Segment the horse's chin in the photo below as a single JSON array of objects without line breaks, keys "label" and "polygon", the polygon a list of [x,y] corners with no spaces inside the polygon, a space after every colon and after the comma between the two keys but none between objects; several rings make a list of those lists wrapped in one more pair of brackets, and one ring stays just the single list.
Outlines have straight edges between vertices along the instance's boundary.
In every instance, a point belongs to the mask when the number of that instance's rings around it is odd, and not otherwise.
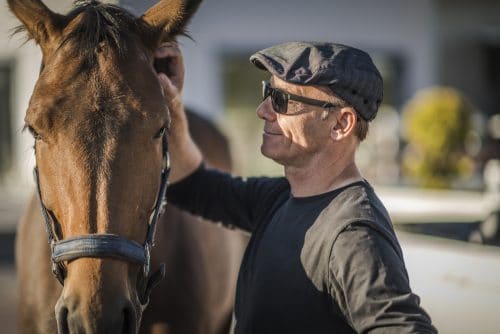
[{"label": "horse's chin", "polygon": [[[64,283],[63,290],[55,306],[55,311],[58,333],[61,334],[80,333],[93,334],[101,333],[110,334],[137,334],[140,323],[143,311],[145,306],[141,305],[136,291],[131,291],[127,289],[128,284],[124,281],[114,280],[115,284],[87,284],[85,280],[81,280],[81,275],[72,275],[69,271],[68,279]],[[100,280],[102,283],[110,280]]]}]

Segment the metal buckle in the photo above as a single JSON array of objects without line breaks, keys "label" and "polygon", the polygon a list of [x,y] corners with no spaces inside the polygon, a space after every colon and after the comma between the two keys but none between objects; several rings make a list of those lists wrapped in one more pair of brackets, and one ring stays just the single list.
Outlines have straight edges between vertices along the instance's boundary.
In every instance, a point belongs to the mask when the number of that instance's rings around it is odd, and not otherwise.
[{"label": "metal buckle", "polygon": [[168,152],[166,152],[163,157],[163,170],[166,170],[170,168],[170,156]]},{"label": "metal buckle", "polygon": [[57,277],[58,277],[59,273],[58,266],[56,262],[53,257],[52,257],[54,253],[55,241],[53,240],[52,239],[50,243],[51,253],[51,269],[53,274]]},{"label": "metal buckle", "polygon": [[165,213],[167,202],[166,198],[164,198],[161,200],[161,204],[159,210],[159,217],[163,215]]}]

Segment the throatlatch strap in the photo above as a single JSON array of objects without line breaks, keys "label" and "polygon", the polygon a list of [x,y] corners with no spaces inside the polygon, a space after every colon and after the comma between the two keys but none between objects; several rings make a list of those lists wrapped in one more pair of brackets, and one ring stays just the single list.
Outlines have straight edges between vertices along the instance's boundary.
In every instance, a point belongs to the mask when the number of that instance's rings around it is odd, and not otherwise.
[{"label": "throatlatch strap", "polygon": [[56,238],[53,229],[53,224],[49,214],[46,208],[43,203],[41,195],[41,191],[39,183],[39,179],[38,170],[36,166],[33,169],[33,175],[37,189],[37,196],[44,220],[45,229],[48,236],[48,240],[50,245]]}]

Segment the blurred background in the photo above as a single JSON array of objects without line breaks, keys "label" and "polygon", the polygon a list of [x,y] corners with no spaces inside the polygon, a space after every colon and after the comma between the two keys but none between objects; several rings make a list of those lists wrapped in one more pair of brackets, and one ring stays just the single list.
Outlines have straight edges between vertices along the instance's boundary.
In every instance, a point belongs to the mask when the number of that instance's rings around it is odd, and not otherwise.
[{"label": "blurred background", "polygon": [[[373,184],[390,211],[402,244],[412,285],[441,333],[500,333],[500,321],[500,217],[500,2],[496,0],[378,0],[287,0],[212,0],[203,3],[189,28],[190,39],[180,38],[185,58],[186,72],[185,95],[186,105],[217,123],[230,140],[236,175],[282,175],[281,167],[262,157],[260,151],[262,124],[255,115],[255,109],[260,102],[261,81],[269,77],[248,63],[250,54],[274,44],[294,40],[332,41],[357,47],[370,52],[384,79],[385,98],[376,120],[371,123],[368,139],[361,145],[357,159],[365,177]],[[14,333],[15,275],[13,264],[13,248],[16,225],[27,198],[34,189],[31,174],[33,163],[32,138],[22,131],[24,115],[40,64],[40,50],[31,42],[23,44],[23,36],[9,37],[18,23],[2,1],[0,15],[0,323],[4,324],[0,333]],[[156,1],[115,1],[139,15]],[[63,13],[72,7],[71,1],[46,0],[46,4],[53,10]]]}]

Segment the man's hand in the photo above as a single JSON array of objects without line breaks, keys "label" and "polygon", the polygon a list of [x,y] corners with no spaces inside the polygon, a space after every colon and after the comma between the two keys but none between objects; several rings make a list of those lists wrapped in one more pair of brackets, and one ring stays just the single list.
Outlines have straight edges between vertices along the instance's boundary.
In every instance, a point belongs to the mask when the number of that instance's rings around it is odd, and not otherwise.
[{"label": "man's hand", "polygon": [[155,51],[155,60],[154,64],[155,68],[158,73],[158,78],[162,87],[166,103],[169,109],[171,118],[175,128],[173,129],[174,135],[184,134],[187,130],[187,122],[182,101],[182,92],[184,80],[184,68],[182,55],[178,45],[176,42],[165,42]]},{"label": "man's hand", "polygon": [[201,153],[189,134],[188,125],[182,101],[182,92],[184,80],[184,68],[182,55],[176,42],[169,42],[161,45],[159,49],[155,52],[155,68],[158,73],[158,78],[163,90],[165,101],[170,111],[171,125],[168,131],[170,141],[169,152],[171,157],[172,167],[170,175],[170,182],[175,182],[185,177],[193,172],[200,164],[202,160]]},{"label": "man's hand", "polygon": [[177,42],[165,42],[156,50],[155,55],[154,67],[159,75],[162,73],[169,78],[180,94],[182,92],[184,81],[184,69],[183,58]]}]

